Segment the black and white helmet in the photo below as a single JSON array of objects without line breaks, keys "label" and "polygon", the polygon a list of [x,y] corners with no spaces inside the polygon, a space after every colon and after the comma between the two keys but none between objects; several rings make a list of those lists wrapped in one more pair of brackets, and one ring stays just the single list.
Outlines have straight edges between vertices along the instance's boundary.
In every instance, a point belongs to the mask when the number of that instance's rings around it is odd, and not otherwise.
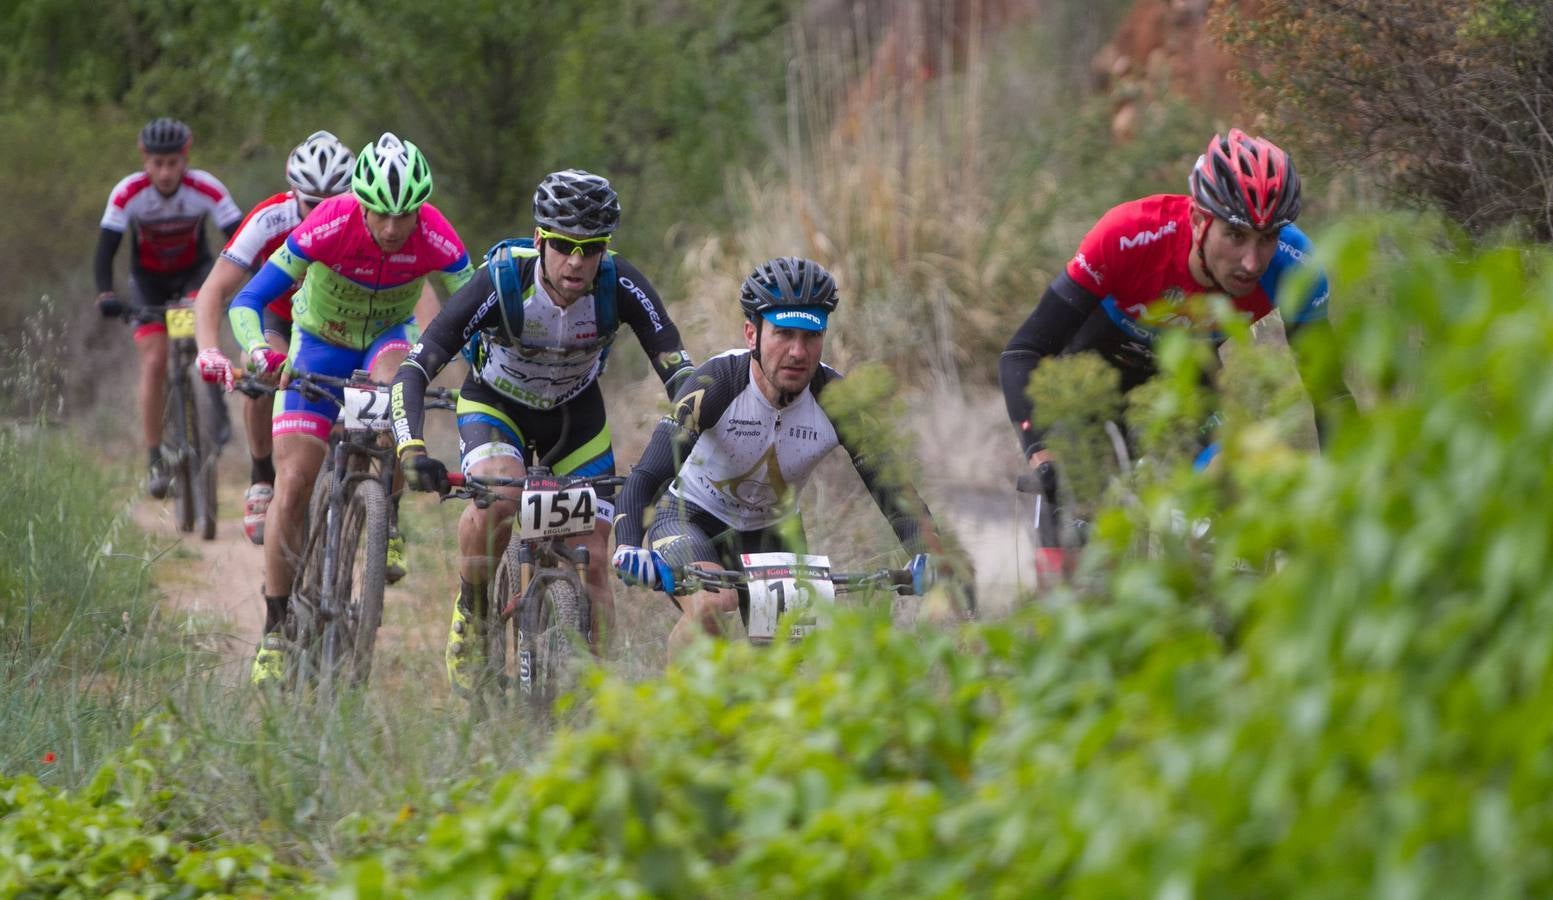
[{"label": "black and white helmet", "polygon": [[834,278],[823,266],[812,260],[792,256],[774,258],[758,266],[743,282],[740,295],[740,304],[747,317],[754,317],[775,308],[796,307],[819,308],[827,313],[835,310],[839,299]]},{"label": "black and white helmet", "polygon": [[534,219],[540,227],[578,237],[599,237],[612,234],[618,227],[620,215],[619,198],[606,178],[578,169],[570,169],[549,174],[539,184],[534,197]]},{"label": "black and white helmet", "polygon": [[161,117],[151,121],[142,128],[139,137],[139,146],[143,152],[151,154],[163,154],[184,152],[188,150],[192,142],[192,132],[186,124],[173,118]]},{"label": "black and white helmet", "polygon": [[328,131],[321,130],[314,133],[293,149],[287,161],[286,172],[287,181],[304,200],[316,201],[343,193],[350,189],[355,156],[338,138]]}]

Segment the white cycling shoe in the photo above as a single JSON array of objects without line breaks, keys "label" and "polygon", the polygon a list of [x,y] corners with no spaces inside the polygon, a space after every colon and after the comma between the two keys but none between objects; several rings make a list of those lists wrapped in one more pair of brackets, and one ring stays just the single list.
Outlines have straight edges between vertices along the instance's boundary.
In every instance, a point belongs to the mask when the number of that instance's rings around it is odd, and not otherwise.
[{"label": "white cycling shoe", "polygon": [[267,510],[274,493],[273,486],[268,483],[252,483],[245,494],[243,527],[245,534],[253,544],[262,546],[264,539],[264,527]]}]

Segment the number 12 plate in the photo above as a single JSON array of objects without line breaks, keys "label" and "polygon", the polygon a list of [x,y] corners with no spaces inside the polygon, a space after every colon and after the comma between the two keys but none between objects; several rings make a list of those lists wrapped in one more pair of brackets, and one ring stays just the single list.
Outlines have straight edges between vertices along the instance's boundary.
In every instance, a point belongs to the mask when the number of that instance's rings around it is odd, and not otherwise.
[{"label": "number 12 plate", "polygon": [[748,636],[753,642],[768,643],[775,634],[779,618],[787,612],[795,612],[799,617],[793,628],[793,637],[798,638],[820,625],[824,604],[835,603],[835,588],[830,579],[831,567],[827,556],[780,553],[742,554],[741,563],[748,580],[749,605]]}]

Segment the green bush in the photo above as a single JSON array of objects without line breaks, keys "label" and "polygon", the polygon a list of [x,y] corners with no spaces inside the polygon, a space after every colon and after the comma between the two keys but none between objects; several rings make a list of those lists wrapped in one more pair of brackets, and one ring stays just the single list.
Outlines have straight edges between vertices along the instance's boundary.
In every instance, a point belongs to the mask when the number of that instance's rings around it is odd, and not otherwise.
[{"label": "green bush", "polygon": [[[1137,505],[1105,512],[1076,586],[1067,595],[955,636],[895,630],[880,613],[850,613],[800,647],[715,646],[658,681],[632,685],[599,676],[587,689],[588,720],[558,737],[540,764],[498,781],[487,798],[440,820],[417,851],[357,860],[343,872],[336,893],[414,896],[1242,896],[1531,896],[1553,889],[1553,716],[1553,579],[1546,462],[1553,450],[1553,287],[1545,255],[1506,249],[1467,255],[1405,237],[1418,223],[1385,221],[1326,236],[1336,297],[1374,297],[1345,316],[1341,333],[1368,406],[1362,418],[1342,421],[1326,457],[1299,454],[1258,421],[1229,426],[1221,467],[1204,476],[1178,471],[1146,489]],[[1134,538],[1175,509],[1213,512],[1212,541],[1197,541],[1164,527],[1144,554]],[[1318,366],[1306,374],[1316,383],[1335,374]]]},{"label": "green bush", "polygon": [[89,786],[78,793],[47,787],[31,776],[0,776],[0,895],[30,897],[146,897],[273,896],[279,891],[294,891],[303,884],[304,874],[275,864],[265,848],[194,841],[149,827],[136,811],[135,787],[146,779],[144,764],[132,743],[116,760],[101,767]]}]

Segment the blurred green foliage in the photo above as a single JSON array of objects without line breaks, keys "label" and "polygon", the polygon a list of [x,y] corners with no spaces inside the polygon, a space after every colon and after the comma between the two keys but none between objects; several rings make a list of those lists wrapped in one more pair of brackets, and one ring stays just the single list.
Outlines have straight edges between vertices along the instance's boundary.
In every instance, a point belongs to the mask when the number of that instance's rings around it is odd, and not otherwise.
[{"label": "blurred green foliage", "polygon": [[143,121],[162,114],[183,118],[196,129],[194,163],[224,179],[244,208],[281,187],[284,153],[310,131],[327,127],[356,149],[388,129],[426,150],[438,185],[434,201],[447,212],[473,251],[531,227],[532,188],[546,172],[572,166],[610,176],[623,195],[622,247],[650,268],[668,265],[675,226],[711,224],[727,218],[721,199],[724,169],[758,151],[763,112],[779,109],[789,5],[785,0],[686,0],[672,4],[583,0],[561,8],[519,7],[490,0],[455,0],[429,5],[409,0],[260,0],[230,8],[181,0],[130,0],[106,10],[72,0],[21,0],[0,17],[0,153],[10,164],[0,179],[27,212],[0,225],[0,268],[23,275],[0,293],[0,324],[45,289],[86,294],[85,279],[70,276],[89,267],[98,216],[114,181],[139,166],[134,140]]},{"label": "blurred green foliage", "polygon": [[[153,772],[139,753],[142,741],[136,741],[98,769],[90,785],[76,792],[52,789],[31,776],[0,775],[0,894],[9,897],[266,897],[298,891],[308,880],[306,873],[275,864],[272,854],[263,847],[201,840],[155,827],[136,811],[166,800],[146,796],[145,787]],[[55,764],[52,754],[33,763],[42,769]]]},{"label": "blurred green foliage", "polygon": [[[592,721],[558,739],[539,766],[499,781],[488,799],[441,821],[412,856],[358,860],[344,871],[340,894],[421,894],[1008,896],[1239,896],[1247,886],[1271,896],[1509,897],[1545,894],[1553,885],[1549,715],[1553,697],[1553,535],[1545,461],[1553,450],[1553,287],[1546,255],[1510,248],[1448,253],[1426,222],[1379,219],[1324,236],[1336,291],[1384,298],[1345,317],[1341,331],[1371,404],[1362,417],[1342,420],[1326,456],[1299,454],[1258,421],[1229,423],[1219,467],[1159,480],[1132,506],[1106,512],[1071,595],[956,636],[900,632],[878,616],[849,615],[798,648],[718,646],[655,683],[628,685],[602,678],[589,687]],[[1174,510],[1213,515],[1209,541],[1162,528],[1149,553],[1139,553],[1133,536]],[[1166,384],[1197,367],[1190,354],[1167,354]]]}]

